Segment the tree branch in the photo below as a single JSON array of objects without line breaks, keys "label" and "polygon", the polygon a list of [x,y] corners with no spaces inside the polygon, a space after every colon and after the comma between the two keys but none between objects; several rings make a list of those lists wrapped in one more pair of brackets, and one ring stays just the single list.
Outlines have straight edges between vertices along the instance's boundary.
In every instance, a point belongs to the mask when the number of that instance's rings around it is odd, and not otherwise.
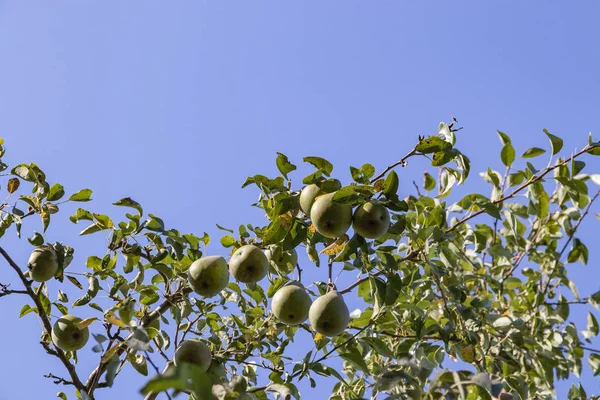
[{"label": "tree branch", "polygon": [[567,241],[561,250],[559,254],[559,261],[563,255],[578,229],[583,220],[588,214],[592,205],[596,199],[600,196],[600,190],[598,190],[595,195],[591,198],[582,215],[581,215],[573,229],[573,230],[569,236]]},{"label": "tree branch", "polygon": [[[50,336],[52,331],[52,325],[37,294],[33,290],[31,286],[31,282],[27,280],[23,272],[4,249],[0,246],[0,253],[17,274],[22,282],[26,290],[26,292],[33,301],[37,309],[37,313],[42,322],[46,334]],[[78,390],[83,390],[84,386],[77,374],[75,367],[68,359],[64,351],[54,345],[54,349],[51,349],[49,344],[46,344],[46,350],[50,349],[53,351],[49,354],[55,355],[60,360],[67,370],[71,378],[73,384]]]},{"label": "tree branch", "polygon": [[[381,275],[385,273],[385,271],[381,270],[373,274],[369,274],[369,275],[363,278],[359,279],[355,282],[339,292],[340,294],[344,294],[349,292],[359,285],[363,282],[367,280],[371,277],[375,277]],[[411,260],[415,258],[419,253],[420,251],[416,250],[408,254],[404,257],[398,261],[398,263]]]},{"label": "tree branch", "polygon": [[[598,190],[594,196],[590,200],[583,213],[578,220],[567,240],[567,241],[561,250],[559,254],[558,260],[559,262],[568,247],[583,220],[588,214],[592,205],[596,199],[600,196],[600,190]],[[551,279],[550,277],[543,290],[544,295],[546,295],[550,287]],[[540,279],[540,286],[542,283]]]},{"label": "tree branch", "polygon": [[51,373],[44,375],[45,378],[53,379],[54,380],[53,383],[59,385],[57,384],[69,385],[73,385],[73,382],[64,379],[64,378],[56,376]]},{"label": "tree branch", "polygon": [[29,293],[25,290],[12,290],[7,288],[11,285],[7,284],[1,284],[0,282],[0,297],[6,296],[12,294],[27,294]]},{"label": "tree branch", "polygon": [[[142,319],[140,326],[144,328],[151,324],[151,322],[158,318],[172,306],[182,299],[187,294],[191,293],[191,288],[185,287],[179,292],[166,296],[161,304],[149,314]],[[97,383],[102,375],[106,370],[108,363],[104,363],[101,361],[94,371],[90,374],[86,382],[85,387],[88,395],[91,396],[96,387]],[[116,353],[120,357],[125,352],[126,346],[122,345]],[[129,339],[133,337],[133,332],[125,339],[124,343],[126,343]]]},{"label": "tree branch", "polygon": [[394,168],[399,165],[406,166],[407,163],[406,160],[411,157],[417,154],[416,148],[413,148],[412,150],[399,160],[393,164],[385,168],[380,174],[370,180],[372,184],[387,174],[387,172],[388,172]]},{"label": "tree branch", "polygon": [[[547,174],[555,169],[565,165],[569,163],[576,158],[594,148],[600,147],[600,146],[593,146],[587,145],[584,149],[575,154],[568,159],[554,165],[555,166],[547,167],[541,174],[532,177],[508,195],[491,202],[495,205],[513,197],[527,187],[543,179]],[[455,223],[452,227],[448,228],[445,232],[448,233],[452,231],[462,224],[475,217],[485,212],[484,208],[472,214],[467,216]]]}]

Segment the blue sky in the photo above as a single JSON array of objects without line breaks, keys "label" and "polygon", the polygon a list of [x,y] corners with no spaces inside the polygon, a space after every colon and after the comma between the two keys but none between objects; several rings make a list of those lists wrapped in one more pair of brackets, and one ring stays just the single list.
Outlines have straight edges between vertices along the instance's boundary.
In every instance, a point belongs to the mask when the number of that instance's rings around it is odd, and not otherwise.
[{"label": "blue sky", "polygon": [[[275,175],[275,152],[283,152],[299,165],[304,155],[320,155],[334,162],[339,178],[348,180],[348,166],[371,162],[380,170],[407,152],[419,134],[433,134],[439,121],[455,116],[460,120],[459,148],[471,158],[474,173],[491,167],[500,169],[497,128],[511,135],[519,154],[530,146],[547,146],[542,127],[565,138],[565,149],[582,148],[591,130],[600,138],[600,93],[597,19],[600,9],[598,2],[518,1],[445,2],[373,1],[278,2],[270,1],[85,2],[64,0],[60,2],[0,1],[0,134],[6,141],[8,163],[37,162],[53,181],[61,181],[70,192],[86,186],[95,189],[92,211],[106,212],[111,202],[130,195],[178,230],[213,234],[209,254],[221,254],[215,223],[227,226],[261,222],[262,214],[249,206],[259,194],[251,188],[239,189],[246,176],[258,173]],[[59,389],[40,376],[48,372],[63,373],[56,362],[38,347],[39,324],[32,315],[16,320],[23,299],[11,296],[0,299],[0,317],[6,327],[0,331],[1,374],[0,400],[45,398]],[[81,268],[88,254],[102,254],[102,238],[75,238],[81,227],[68,223],[69,207],[45,238],[78,246],[74,267]],[[591,276],[600,260],[591,247],[590,265],[570,267],[583,296],[600,289]],[[413,192],[412,179],[421,180],[425,162],[417,161],[399,172],[403,194]],[[116,386],[120,398],[134,398],[142,381],[127,370]],[[19,242],[10,235],[1,240],[24,266],[30,247],[26,241]],[[597,221],[590,217],[580,235],[593,244]],[[581,379],[589,393],[600,394],[600,383],[588,373]],[[91,351],[81,356],[84,375],[93,368]],[[488,192],[475,173],[468,190]],[[324,279],[325,270],[305,268],[312,279]],[[568,384],[558,383],[559,398],[565,398]],[[600,162],[588,159],[588,167],[599,172]],[[303,394],[320,396],[329,384],[320,388]],[[98,394],[101,400],[114,396],[108,391]],[[2,281],[10,280],[8,272],[1,272]],[[27,232],[40,229],[36,222]],[[582,311],[577,322],[586,321]]]}]

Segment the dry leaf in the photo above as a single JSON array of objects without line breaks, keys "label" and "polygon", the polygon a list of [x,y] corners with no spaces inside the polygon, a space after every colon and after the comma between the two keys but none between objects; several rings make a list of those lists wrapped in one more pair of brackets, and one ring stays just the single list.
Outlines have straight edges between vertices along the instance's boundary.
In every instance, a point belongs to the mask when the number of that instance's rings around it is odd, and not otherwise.
[{"label": "dry leaf", "polygon": [[82,330],[88,327],[93,322],[98,320],[98,318],[94,317],[93,318],[89,318],[85,319],[78,323],[78,329],[81,330]]},{"label": "dry leaf", "polygon": [[119,344],[115,345],[106,351],[101,360],[102,363],[108,363],[117,352],[119,349],[121,345],[122,344]]},{"label": "dry leaf", "polygon": [[340,237],[333,243],[324,249],[319,253],[332,256],[330,255],[335,255],[343,250],[345,246],[349,239],[349,235],[345,234],[344,235]]},{"label": "dry leaf", "polygon": [[8,182],[7,189],[10,194],[14,193],[19,188],[20,184],[20,182],[18,178],[11,178]]},{"label": "dry leaf", "polygon": [[108,322],[119,327],[124,328],[125,326],[121,319],[115,317],[115,316],[112,312],[108,312],[107,314],[106,312],[105,318]]}]

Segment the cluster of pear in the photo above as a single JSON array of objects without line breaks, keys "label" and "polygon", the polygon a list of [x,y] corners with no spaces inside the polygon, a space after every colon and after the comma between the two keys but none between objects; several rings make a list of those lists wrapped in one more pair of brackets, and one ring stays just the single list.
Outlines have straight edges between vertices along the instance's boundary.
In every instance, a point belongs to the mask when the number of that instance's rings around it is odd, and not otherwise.
[{"label": "cluster of pear", "polygon": [[352,206],[346,204],[334,203],[333,198],[337,190],[341,189],[341,184],[338,180],[332,180],[329,185],[310,184],[301,191],[300,204],[302,209],[310,218],[317,232],[328,238],[337,238],[346,233],[351,225],[357,234],[369,239],[375,239],[384,235],[390,227],[390,214],[386,207],[376,200],[370,200],[358,206],[353,213]]},{"label": "cluster of pear", "polygon": [[[298,256],[295,250],[287,251],[277,246],[271,246],[264,253],[259,247],[252,245],[244,245],[236,250],[228,263],[222,256],[205,256],[193,262],[188,271],[188,282],[194,292],[206,298],[213,297],[225,289],[229,282],[230,273],[237,281],[244,283],[256,283],[265,278],[269,271],[275,272],[274,265],[281,272],[289,274],[297,263]],[[333,197],[342,186],[338,180],[331,180],[329,185],[312,184],[305,187],[300,193],[300,207],[310,218],[317,232],[328,238],[335,238],[344,235],[351,225],[356,233],[366,238],[378,238],[386,233],[390,225],[390,216],[387,208],[375,200],[368,201],[359,206],[353,211],[351,206],[334,202]],[[301,282],[291,282],[277,291],[272,300],[272,313],[283,323],[290,325],[299,325],[308,319],[313,330],[325,336],[335,336],[344,332],[350,320],[349,311],[341,294],[334,290],[322,295],[313,302]],[[74,351],[84,347],[89,337],[88,327],[79,328],[80,318],[72,315],[65,315],[57,320],[52,331],[52,339],[56,346],[66,351]],[[38,246],[32,253],[28,262],[29,274],[34,281],[44,282],[52,278],[58,270],[57,256],[53,248],[48,246]],[[189,340],[182,343],[175,354],[175,362],[187,361],[207,368],[210,363],[210,349],[201,342]]]},{"label": "cluster of pear", "polygon": [[[244,245],[233,254],[228,265],[226,260],[219,256],[207,256],[195,261],[190,267],[188,273],[188,281],[193,291],[204,297],[213,297],[226,287],[229,281],[229,272],[238,282],[249,283],[255,283],[263,279],[274,264],[281,270],[288,272],[297,262],[298,257],[295,250],[285,251],[279,247],[271,247],[263,253],[261,249],[253,245]],[[313,303],[310,297],[300,282],[293,282],[279,289],[275,294],[272,300],[272,312],[282,322],[289,325],[295,325],[300,324],[309,319],[312,327],[315,331],[327,336],[333,336],[341,334],[345,329],[349,321],[349,311],[341,295],[335,290],[320,297]]]}]

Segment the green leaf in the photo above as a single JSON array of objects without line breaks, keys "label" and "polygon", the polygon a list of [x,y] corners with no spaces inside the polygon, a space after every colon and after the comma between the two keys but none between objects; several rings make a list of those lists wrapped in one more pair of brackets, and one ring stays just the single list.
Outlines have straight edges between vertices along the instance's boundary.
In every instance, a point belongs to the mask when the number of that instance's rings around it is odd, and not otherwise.
[{"label": "green leaf", "polygon": [[290,400],[292,396],[292,392],[289,386],[289,384],[286,385],[282,384],[276,384],[274,383],[267,386],[266,391],[270,391],[278,393],[281,399],[284,400]]},{"label": "green leaf", "polygon": [[82,306],[90,302],[97,294],[99,290],[99,283],[97,278],[91,275],[88,279],[88,289],[85,295],[79,298],[73,303],[73,307]]},{"label": "green leaf", "polygon": [[395,171],[391,171],[387,176],[384,182],[382,191],[384,195],[388,198],[392,197],[397,196],[397,193],[399,185],[399,179],[397,174]]},{"label": "green leaf", "polygon": [[220,240],[220,242],[224,247],[228,248],[231,247],[236,244],[236,241],[234,237],[230,235],[225,235],[227,236],[223,236]]},{"label": "green leaf", "polygon": [[74,277],[70,275],[68,275],[67,278],[71,283],[81,290],[83,287],[81,283]]},{"label": "green leaf", "polygon": [[44,242],[44,238],[40,233],[36,232],[34,232],[34,235],[30,238],[28,238],[28,240],[31,244],[35,246],[39,246],[43,244]]},{"label": "green leaf", "polygon": [[594,315],[590,312],[588,312],[587,321],[587,330],[583,331],[582,330],[582,335],[587,339],[589,339],[598,335],[599,331],[599,326],[597,320]]},{"label": "green leaf", "polygon": [[71,196],[68,200],[71,201],[82,202],[89,201],[91,200],[92,190],[90,189],[83,189],[78,192],[72,195]]},{"label": "green leaf", "polygon": [[86,210],[78,207],[74,215],[70,216],[70,218],[71,222],[76,223],[81,220],[86,220],[93,221],[93,214],[90,212]]},{"label": "green leaf", "polygon": [[363,196],[355,191],[355,186],[351,185],[350,186],[346,186],[336,191],[332,198],[333,201],[337,203],[355,206],[360,204],[368,200]]},{"label": "green leaf", "polygon": [[589,365],[593,372],[594,376],[596,376],[600,375],[600,355],[596,354],[591,354],[588,360]]},{"label": "green leaf", "polygon": [[498,130],[497,132],[503,145],[505,145],[511,143],[511,139],[510,138],[507,134],[503,132]]},{"label": "green leaf", "polygon": [[365,342],[379,354],[385,357],[393,358],[395,356],[386,343],[382,339],[375,337],[362,337],[361,341]]},{"label": "green leaf", "polygon": [[42,304],[43,310],[47,316],[51,314],[51,303],[49,299],[44,293],[40,292],[38,295],[41,304]]},{"label": "green leaf", "polygon": [[142,354],[138,354],[130,353],[127,356],[127,358],[132,367],[139,373],[144,376],[148,376],[148,369],[146,359]]},{"label": "green leaf", "polygon": [[558,153],[562,149],[563,145],[563,140],[560,138],[552,134],[546,129],[543,129],[544,132],[548,137],[551,143],[552,150],[552,154],[554,155]]},{"label": "green leaf", "polygon": [[136,209],[139,213],[140,217],[143,213],[143,210],[141,205],[140,204],[129,197],[127,197],[121,199],[114,203],[113,204],[113,205],[118,206],[128,207]]},{"label": "green leaf", "polygon": [[524,152],[521,157],[524,158],[533,158],[545,153],[547,151],[546,150],[536,147],[532,147]]},{"label": "green leaf", "polygon": [[199,366],[188,363],[183,363],[176,367],[170,368],[164,373],[153,378],[141,389],[141,393],[145,395],[153,392],[158,393],[171,389],[183,391],[192,391],[198,399],[207,399],[211,398],[212,380]]},{"label": "green leaf", "polygon": [[279,170],[286,179],[288,179],[288,178],[287,174],[297,169],[297,167],[289,162],[288,157],[283,154],[278,152],[278,155],[276,160],[276,164]]},{"label": "green leaf", "polygon": [[216,224],[217,228],[221,230],[229,232],[233,234],[234,232],[234,230],[226,228],[223,227],[218,224]]},{"label": "green leaf", "polygon": [[34,308],[28,305],[24,305],[21,309],[19,314],[19,318],[21,318],[26,315],[32,312],[36,312],[37,314],[37,308]]},{"label": "green leaf", "polygon": [[588,398],[586,393],[583,387],[579,382],[576,386],[574,383],[568,393],[568,399],[571,400],[587,400]]},{"label": "green leaf", "polygon": [[436,183],[435,179],[429,174],[430,173],[424,172],[424,181],[423,186],[426,191],[430,191],[434,189],[436,187]]},{"label": "green leaf", "polygon": [[447,150],[451,148],[452,144],[449,142],[444,140],[438,136],[431,136],[421,140],[414,149],[423,154],[428,154]]},{"label": "green leaf", "polygon": [[398,273],[393,275],[389,276],[386,283],[385,304],[390,306],[395,304],[395,303],[398,298],[402,288],[402,281]]},{"label": "green leaf", "polygon": [[481,386],[473,384],[474,385],[469,385],[467,388],[467,393],[466,400],[492,400],[492,398],[489,392]]},{"label": "green leaf", "polygon": [[324,174],[328,177],[330,175],[333,169],[333,165],[328,161],[322,158],[313,156],[309,156],[311,157],[304,157],[302,161],[307,162],[314,166]]},{"label": "green leaf", "polygon": [[268,298],[272,298],[276,292],[286,284],[289,280],[288,278],[283,277],[281,278],[276,278],[273,282],[269,287],[267,292],[267,296]]},{"label": "green leaf", "polygon": [[361,184],[369,184],[369,179],[373,176],[375,172],[375,167],[370,164],[365,164],[359,169],[351,166],[350,169],[351,175],[354,181]]},{"label": "green leaf", "polygon": [[451,149],[453,150],[446,151],[442,151],[434,153],[432,161],[432,166],[441,166],[446,164],[454,159],[458,153],[455,149]]},{"label": "green leaf", "polygon": [[362,356],[358,351],[354,352],[355,351],[351,352],[340,353],[339,356],[343,359],[349,362],[354,365],[362,371],[367,374],[370,374],[369,369],[366,363],[364,358]]},{"label": "green leaf", "polygon": [[505,144],[501,151],[501,160],[506,167],[511,166],[515,158],[515,150],[511,143],[510,142]]},{"label": "green leaf", "polygon": [[64,188],[63,186],[57,183],[52,186],[49,191],[47,196],[47,200],[51,201],[55,201],[58,200],[63,197],[65,193]]},{"label": "green leaf", "polygon": [[520,288],[523,286],[521,281],[519,278],[515,277],[511,277],[507,278],[504,284],[504,287],[509,290]]},{"label": "green leaf", "polygon": [[96,222],[88,226],[79,233],[80,237],[81,236],[92,234],[103,230],[108,228],[105,228],[101,226],[101,225]]}]

